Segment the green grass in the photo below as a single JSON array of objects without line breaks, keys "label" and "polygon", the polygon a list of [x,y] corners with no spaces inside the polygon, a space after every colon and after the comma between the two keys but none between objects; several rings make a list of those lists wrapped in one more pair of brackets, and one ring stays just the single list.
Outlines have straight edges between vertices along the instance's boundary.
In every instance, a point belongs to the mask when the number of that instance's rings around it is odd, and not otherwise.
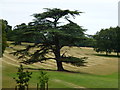
[{"label": "green grass", "polygon": [[[115,73],[115,74],[110,75],[111,77],[109,77],[109,75],[107,76],[106,74],[105,76],[101,76],[101,75],[99,76],[99,75],[81,74],[80,73],[78,74],[78,73],[75,74],[75,73],[66,73],[66,72],[49,72],[48,74],[50,75],[50,79],[58,79],[60,80],[63,81],[63,82],[61,82],[61,84],[63,83],[64,84],[64,80],[66,82],[72,83],[79,86],[87,87],[87,88],[115,88],[118,87],[117,83],[118,84],[118,82],[117,82],[117,74]],[[39,74],[38,72],[34,72],[34,74],[33,74],[33,79],[35,76],[38,76]],[[57,85],[57,83],[55,85],[51,85],[50,87],[56,87],[57,88],[56,86]],[[74,88],[69,86],[69,88]],[[109,78],[106,78],[106,77],[109,77]],[[111,78],[111,77],[114,77],[114,78]],[[60,84],[58,83],[58,84]],[[64,87],[66,86],[66,85]],[[115,76],[115,77],[114,76]]]},{"label": "green grass", "polygon": [[[118,86],[118,73],[114,73],[109,75],[94,75],[90,74],[76,73],[65,72],[51,71],[46,71],[48,74],[50,79],[49,82],[49,88],[75,88],[74,84],[75,85],[80,86],[88,88],[117,88]],[[6,67],[7,71],[4,71],[4,78],[5,76],[4,80],[6,77],[10,77],[5,81],[11,80],[8,82],[3,84],[3,87],[12,87],[14,88],[15,84],[15,80],[11,79],[14,77],[16,77],[16,75],[17,69],[14,67],[10,67],[9,69],[7,68]],[[36,86],[37,81],[38,82],[39,71],[37,70],[38,71],[33,70],[32,73],[33,71],[32,77],[29,83],[29,86],[33,88],[37,87]],[[8,72],[9,70],[13,70],[12,72]],[[10,83],[12,83],[12,86],[11,85]],[[67,81],[67,85],[66,83]],[[60,81],[57,81],[58,80]],[[70,85],[71,84],[73,85]]]},{"label": "green grass", "polygon": [[[75,88],[79,87],[94,88],[117,88],[118,86],[118,72],[117,68],[118,62],[118,58],[113,54],[110,56],[105,56],[102,54],[98,54],[91,48],[83,48],[71,47],[73,48],[64,47],[63,50],[69,49],[67,54],[70,55],[78,57],[88,57],[88,61],[87,65],[89,66],[85,67],[79,67],[81,68],[76,67],[72,67],[66,66],[67,68],[67,70],[73,71],[77,70],[76,71],[80,73],[65,72],[51,71],[46,71],[48,74],[50,79],[49,82],[49,88]],[[15,77],[16,77],[17,67],[14,66],[3,62],[3,88],[14,88],[15,86],[15,80],[12,78]],[[33,72],[32,77],[29,83],[29,87],[36,88],[36,84],[38,81],[39,71],[37,70],[28,70]],[[11,48],[7,48],[7,51],[10,52],[13,50]],[[7,53],[6,55],[11,58],[15,58]],[[23,46],[14,46],[16,48],[23,48]],[[12,63],[13,62],[9,60],[11,59],[5,60],[8,61]],[[46,65],[45,67],[42,68],[46,68]],[[10,45],[12,46],[14,45]]]}]

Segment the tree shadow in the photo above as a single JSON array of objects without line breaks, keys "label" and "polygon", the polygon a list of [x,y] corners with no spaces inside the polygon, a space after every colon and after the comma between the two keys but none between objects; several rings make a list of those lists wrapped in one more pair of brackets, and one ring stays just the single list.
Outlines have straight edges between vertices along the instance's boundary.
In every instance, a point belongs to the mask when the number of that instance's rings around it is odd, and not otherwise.
[{"label": "tree shadow", "polygon": [[120,56],[115,55],[111,55],[101,54],[92,54],[96,56],[108,57],[119,58],[120,58]]},{"label": "tree shadow", "polygon": [[34,70],[39,70],[50,71],[59,72],[72,73],[82,74],[93,75],[93,74],[83,72],[71,71],[68,70],[60,71],[55,70],[51,69],[45,69],[39,68],[41,69],[33,68],[25,68],[23,69]]}]

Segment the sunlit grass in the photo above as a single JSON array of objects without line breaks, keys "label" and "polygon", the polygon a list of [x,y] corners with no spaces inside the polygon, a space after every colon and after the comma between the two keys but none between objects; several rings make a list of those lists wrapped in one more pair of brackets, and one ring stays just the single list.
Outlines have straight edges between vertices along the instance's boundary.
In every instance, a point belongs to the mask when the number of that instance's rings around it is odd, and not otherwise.
[{"label": "sunlit grass", "polygon": [[[47,71],[50,78],[49,83],[49,88],[75,88],[81,86],[79,87],[94,88],[117,88],[118,86],[118,59],[117,57],[112,57],[112,55],[114,56],[115,54],[116,53],[112,53],[111,56],[108,57],[103,54],[99,54],[94,51],[93,48],[79,47],[74,47],[68,48],[70,47],[63,47],[61,51],[63,54],[65,50],[67,51],[66,55],[70,56],[81,57],[88,57],[87,62],[87,66],[85,67],[78,67],[63,63],[64,68],[70,71],[79,72],[79,73],[62,72],[52,71]],[[15,84],[15,80],[12,78],[16,76],[17,69],[17,66],[12,65],[7,63],[3,61],[3,88],[14,88]],[[30,65],[28,66],[24,65],[25,68],[29,68],[29,66],[31,66],[37,69],[44,68],[42,69],[47,69],[56,70],[56,65],[55,61],[51,60],[52,61],[47,61],[43,64],[38,63],[36,64]],[[15,61],[13,61],[18,59],[8,53],[13,51],[12,48],[6,48],[5,55],[6,57],[4,57],[7,62],[18,65],[20,64],[16,62]],[[33,87],[32,88],[36,87],[36,83],[38,82],[39,71],[35,70],[28,70],[33,72],[32,78],[29,83],[29,87]],[[19,45],[15,46],[10,44],[12,42],[9,42],[9,46],[14,48],[18,48],[21,49],[25,47]],[[14,60],[8,59],[10,58],[15,59]],[[24,44],[26,44],[25,42]],[[29,44],[28,42],[27,44]],[[8,56],[9,58],[7,58]]]},{"label": "sunlit grass", "polygon": [[[50,79],[49,80],[49,88],[75,88],[75,86],[79,86],[89,88],[117,88],[118,86],[118,73],[114,73],[109,75],[97,75],[82,73],[74,73],[66,72],[50,71],[46,71]],[[15,81],[11,78],[16,77],[16,73],[17,71],[16,67],[12,67],[8,65],[9,67],[9,68],[7,67],[3,73],[4,73],[3,81],[4,79],[5,81],[3,83],[3,87],[10,87],[15,86]],[[29,83],[29,87],[34,88],[36,88],[36,84],[39,82],[38,77],[40,73],[38,70],[28,70],[32,72],[33,72],[32,77]],[[12,84],[12,86],[8,84],[11,82]],[[13,71],[11,72],[8,71]],[[71,83],[71,87],[70,85]],[[10,82],[7,82],[8,81]]]}]

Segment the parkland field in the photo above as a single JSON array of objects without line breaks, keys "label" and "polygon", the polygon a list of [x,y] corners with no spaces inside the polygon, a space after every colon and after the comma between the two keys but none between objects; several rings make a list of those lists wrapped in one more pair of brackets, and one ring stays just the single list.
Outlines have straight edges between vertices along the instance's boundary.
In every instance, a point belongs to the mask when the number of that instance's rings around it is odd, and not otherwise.
[{"label": "parkland field", "polygon": [[[88,57],[88,59],[86,61],[86,66],[76,67],[78,66],[73,66],[70,64],[63,63],[64,69],[69,70],[69,72],[56,71],[56,63],[54,60],[50,60],[46,61],[43,63],[36,63],[29,65],[23,65],[25,69],[30,71],[33,72],[32,77],[29,83],[29,87],[32,88],[36,88],[36,83],[38,82],[39,70],[43,70],[47,72],[49,76],[49,85],[48,83],[49,88],[117,88],[118,86],[118,61],[119,59],[117,58],[115,53],[112,53],[106,57],[104,53],[97,53],[92,49],[94,48],[82,47],[65,47],[61,50],[67,50],[67,54],[70,56],[81,57]],[[2,77],[3,81],[2,86],[4,88],[14,88],[16,84],[14,79],[12,78],[15,77],[16,77],[17,67],[19,67],[20,63],[20,60],[19,60],[14,56],[10,54],[13,50],[12,47],[17,48],[24,48],[24,46],[20,46],[20,45],[15,46],[9,43],[9,47],[6,48],[2,61]]]}]

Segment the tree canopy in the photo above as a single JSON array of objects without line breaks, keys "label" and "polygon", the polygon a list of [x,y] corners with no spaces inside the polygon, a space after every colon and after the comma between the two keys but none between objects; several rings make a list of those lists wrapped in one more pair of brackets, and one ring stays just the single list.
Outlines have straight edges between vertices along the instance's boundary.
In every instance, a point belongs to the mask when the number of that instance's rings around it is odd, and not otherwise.
[{"label": "tree canopy", "polygon": [[2,54],[0,55],[1,57],[2,55],[3,54],[5,49],[7,45],[7,37],[6,39],[7,35],[6,37],[6,32],[8,29],[7,21],[2,19],[0,19],[0,26],[2,27],[0,27],[2,30],[1,37],[2,35],[1,39],[2,38],[1,42],[2,40],[2,44],[0,41],[0,43],[2,47]]},{"label": "tree canopy", "polygon": [[99,32],[96,33],[96,35],[94,35],[94,39],[96,40],[95,49],[97,52],[106,52],[106,56],[107,55],[109,54],[107,53],[116,52],[119,57],[120,47],[120,42],[119,44],[120,39],[120,35],[119,37],[120,33],[120,27],[116,26],[118,27],[113,27],[115,28],[111,27],[107,29],[103,29]]},{"label": "tree canopy", "polygon": [[[34,63],[37,62],[41,62],[45,60],[49,60],[52,59],[56,60],[57,66],[57,70],[61,71],[64,70],[63,65],[62,67],[62,62],[70,63],[77,66],[83,66],[85,62],[84,60],[87,58],[79,58],[65,55],[65,51],[64,53],[61,53],[61,49],[65,46],[76,46],[85,39],[85,35],[84,33],[85,29],[81,29],[83,28],[72,21],[70,20],[71,16],[74,18],[76,18],[74,17],[81,14],[79,13],[83,13],[76,10],[74,11],[67,10],[63,10],[56,8],[51,9],[47,8],[44,9],[46,10],[45,12],[33,14],[33,15],[35,19],[31,22],[28,25],[24,30],[26,29],[27,30],[23,33],[21,34],[24,36],[31,36],[32,34],[32,40],[34,40],[34,45],[28,45],[25,49],[19,50],[15,51],[17,52],[12,53],[20,58],[18,59],[22,59],[23,61],[21,62],[28,64]],[[66,20],[69,23],[62,25],[61,25],[59,21],[60,21],[61,18]],[[33,51],[35,52],[30,53],[30,49],[32,48],[37,48]],[[49,57],[48,55],[49,53],[53,53],[54,57]]]}]

